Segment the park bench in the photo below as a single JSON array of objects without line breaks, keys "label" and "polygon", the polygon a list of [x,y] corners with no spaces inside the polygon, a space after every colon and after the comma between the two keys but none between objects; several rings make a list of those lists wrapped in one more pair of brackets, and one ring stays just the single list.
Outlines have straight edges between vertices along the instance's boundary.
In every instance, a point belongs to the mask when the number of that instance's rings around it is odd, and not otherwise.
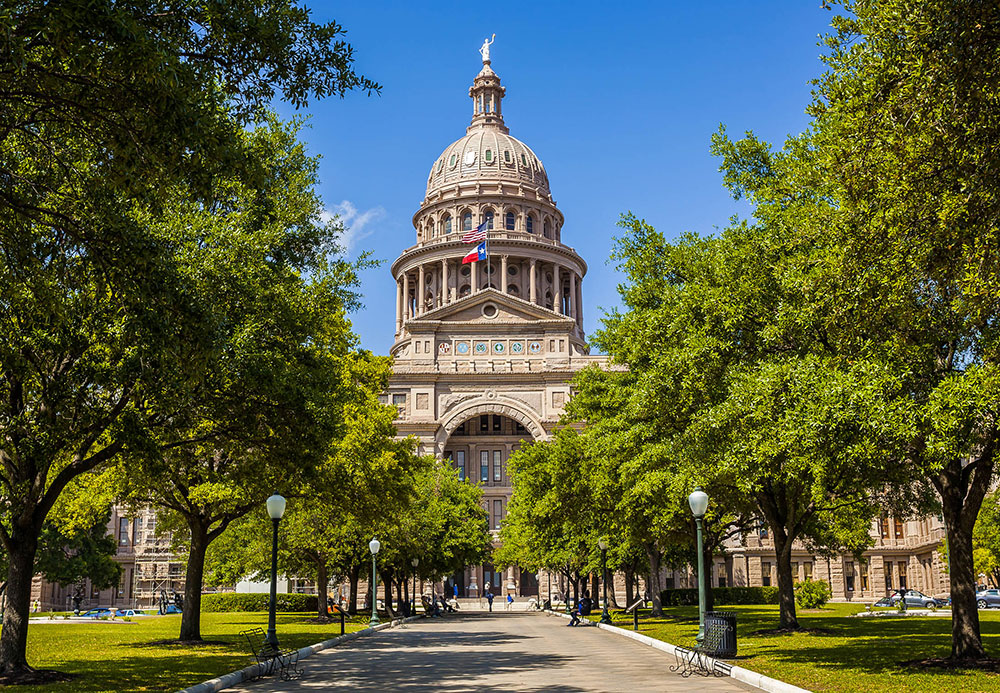
[{"label": "park bench", "polygon": [[266,639],[264,631],[259,627],[239,632],[246,639],[252,654],[256,661],[262,668],[260,676],[270,675],[279,672],[282,680],[293,680],[299,678],[303,672],[298,667],[298,651],[287,651],[283,652]]},{"label": "park bench", "polygon": [[723,677],[731,675],[732,665],[713,657],[722,649],[723,643],[724,630],[720,628],[711,628],[706,631],[702,645],[692,649],[675,646],[674,651],[676,664],[669,667],[671,671],[680,673],[682,677],[688,677],[695,673],[705,676],[712,676]]}]

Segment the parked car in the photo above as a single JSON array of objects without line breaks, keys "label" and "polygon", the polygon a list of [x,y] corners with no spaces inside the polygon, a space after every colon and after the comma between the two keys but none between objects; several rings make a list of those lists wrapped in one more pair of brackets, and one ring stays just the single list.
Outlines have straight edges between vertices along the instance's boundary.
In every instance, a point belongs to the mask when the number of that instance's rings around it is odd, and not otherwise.
[{"label": "parked car", "polygon": [[98,608],[92,609],[80,615],[81,617],[88,618],[103,618],[111,616],[111,609],[104,607],[100,607]]},{"label": "parked car", "polygon": [[[926,595],[918,590],[908,589],[906,595],[906,603],[907,607],[926,608],[946,606],[948,601],[936,598]],[[874,606],[879,607],[894,607],[898,606],[900,598],[898,593],[883,598],[876,602]]]},{"label": "parked car", "polygon": [[118,609],[116,613],[117,617],[130,617],[141,616],[145,615],[143,611],[138,611],[131,609]]},{"label": "parked car", "polygon": [[977,604],[978,608],[982,609],[994,607],[1000,607],[1000,590],[996,589],[988,589],[977,591],[976,596]]}]

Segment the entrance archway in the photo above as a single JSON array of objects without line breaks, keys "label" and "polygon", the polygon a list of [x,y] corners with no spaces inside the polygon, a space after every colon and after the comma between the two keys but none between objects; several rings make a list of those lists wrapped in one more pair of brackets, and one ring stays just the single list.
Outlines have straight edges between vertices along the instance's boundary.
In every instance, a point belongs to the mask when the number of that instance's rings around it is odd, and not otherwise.
[{"label": "entrance archway", "polygon": [[[512,495],[512,487],[507,464],[510,455],[517,451],[523,443],[535,439],[525,422],[531,421],[523,416],[516,418],[503,413],[483,412],[477,407],[460,420],[452,421],[443,446],[443,458],[451,460],[462,480],[480,485],[483,490],[481,503],[488,519],[495,546],[499,544],[499,532]],[[517,567],[500,572],[489,562],[483,565],[470,566],[447,581],[452,591],[457,587],[459,596],[477,598],[485,594],[485,586],[489,583],[489,591],[498,596],[523,594],[520,571]],[[532,593],[537,595],[537,585]]]}]

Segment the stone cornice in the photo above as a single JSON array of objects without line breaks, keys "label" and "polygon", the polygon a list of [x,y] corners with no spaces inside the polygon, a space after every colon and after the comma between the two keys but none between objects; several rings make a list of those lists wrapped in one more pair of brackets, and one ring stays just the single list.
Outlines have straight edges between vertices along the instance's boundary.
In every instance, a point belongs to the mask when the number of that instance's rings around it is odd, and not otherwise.
[{"label": "stone cornice", "polygon": [[[551,262],[559,262],[569,268],[575,269],[581,278],[585,276],[588,269],[587,263],[576,252],[574,248],[560,243],[514,238],[491,238],[490,243],[491,255],[498,255],[505,251],[510,254],[520,251],[525,258]],[[460,260],[472,246],[461,242],[459,236],[453,241],[441,241],[412,246],[403,251],[391,265],[390,270],[393,277],[397,279],[402,271],[408,271],[420,265],[445,260]]]}]

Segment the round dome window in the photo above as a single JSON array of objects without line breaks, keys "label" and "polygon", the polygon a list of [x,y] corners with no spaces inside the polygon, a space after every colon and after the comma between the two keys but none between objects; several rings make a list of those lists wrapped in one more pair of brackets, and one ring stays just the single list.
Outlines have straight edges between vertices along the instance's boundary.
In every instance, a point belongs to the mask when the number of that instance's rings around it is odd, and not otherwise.
[{"label": "round dome window", "polygon": [[498,309],[496,305],[491,303],[488,303],[483,306],[482,311],[483,316],[490,319],[495,318],[498,314]]}]

